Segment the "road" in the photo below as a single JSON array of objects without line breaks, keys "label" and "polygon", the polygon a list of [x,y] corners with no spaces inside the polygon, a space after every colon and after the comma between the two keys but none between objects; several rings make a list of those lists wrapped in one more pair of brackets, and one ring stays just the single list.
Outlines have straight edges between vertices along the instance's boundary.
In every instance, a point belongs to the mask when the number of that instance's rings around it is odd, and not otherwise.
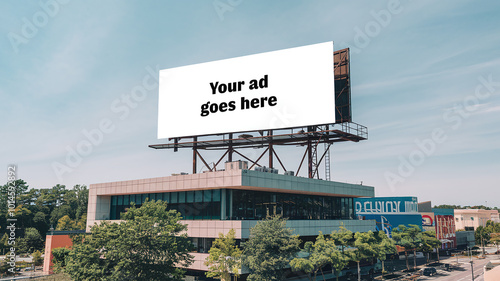
[{"label": "road", "polygon": [[[452,271],[450,272],[439,269],[436,270],[438,274],[432,277],[427,276],[423,276],[417,280],[449,281],[471,281],[472,279],[471,267],[469,258],[458,258],[458,266],[456,258],[450,258],[443,262],[448,263],[454,266]],[[498,255],[488,255],[485,259],[481,259],[473,258],[474,271],[475,281],[485,281],[483,276],[484,272],[483,266],[491,260],[500,258]]]}]

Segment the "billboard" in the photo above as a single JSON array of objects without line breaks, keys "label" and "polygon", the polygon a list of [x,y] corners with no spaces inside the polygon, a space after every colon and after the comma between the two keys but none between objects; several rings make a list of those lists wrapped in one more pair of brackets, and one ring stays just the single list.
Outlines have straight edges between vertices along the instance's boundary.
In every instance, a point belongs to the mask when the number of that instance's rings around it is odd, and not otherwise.
[{"label": "billboard", "polygon": [[331,123],[335,122],[335,93],[333,53],[333,42],[317,44],[222,60],[161,70],[159,88],[158,127],[158,139],[236,132],[277,129]]},{"label": "billboard", "polygon": [[416,197],[376,197],[372,198],[355,198],[355,209],[357,215],[380,214],[418,213],[418,203]]},{"label": "billboard", "polygon": [[[424,230],[426,231],[431,230],[431,231],[435,231],[435,220],[434,213],[432,212],[421,212],[422,220],[422,225]],[[420,203],[419,206],[420,208]]]}]

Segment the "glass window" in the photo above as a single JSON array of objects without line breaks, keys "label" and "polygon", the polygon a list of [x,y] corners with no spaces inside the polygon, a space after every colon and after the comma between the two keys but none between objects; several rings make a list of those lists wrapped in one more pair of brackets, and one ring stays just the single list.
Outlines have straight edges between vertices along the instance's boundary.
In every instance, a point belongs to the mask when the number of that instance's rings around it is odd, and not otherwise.
[{"label": "glass window", "polygon": [[203,191],[203,202],[211,202],[212,200],[212,190],[207,190]]},{"label": "glass window", "polygon": [[189,191],[187,192],[186,193],[186,203],[193,203],[194,201],[194,193],[193,191]]},{"label": "glass window", "polygon": [[117,209],[116,205],[112,205],[111,208],[110,219],[112,220],[116,220],[117,218],[116,211],[116,207]]},{"label": "glass window", "polygon": [[123,205],[123,195],[120,195],[119,194],[118,199],[117,205]]},{"label": "glass window", "polygon": [[123,205],[130,205],[130,200],[129,195],[123,195]]},{"label": "glass window", "polygon": [[186,201],[186,192],[179,192],[178,195],[178,203],[185,203]]},{"label": "glass window", "polygon": [[163,201],[170,203],[170,193],[163,193],[163,197],[162,195]]},{"label": "glass window", "polygon": [[203,191],[199,190],[201,191],[195,191],[195,202],[200,203],[198,202],[203,202]]},{"label": "glass window", "polygon": [[146,200],[146,199],[148,196],[148,194],[142,194],[141,203],[142,205]]},{"label": "glass window", "polygon": [[172,192],[174,193],[171,193],[170,198],[171,202],[169,203],[176,204],[179,202],[178,199],[178,194],[180,193],[176,192]]},{"label": "glass window", "polygon": [[221,190],[219,189],[217,189],[212,191],[212,197],[213,195],[212,200],[214,202],[220,202],[221,200]]},{"label": "glass window", "polygon": [[111,201],[112,203],[111,204],[116,206],[117,204],[117,196],[112,196],[111,199],[112,197]]}]

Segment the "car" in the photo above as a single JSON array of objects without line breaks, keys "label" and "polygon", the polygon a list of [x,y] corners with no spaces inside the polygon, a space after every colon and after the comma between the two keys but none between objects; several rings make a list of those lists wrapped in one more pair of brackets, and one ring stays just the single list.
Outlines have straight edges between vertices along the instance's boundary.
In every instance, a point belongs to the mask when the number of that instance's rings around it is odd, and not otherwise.
[{"label": "car", "polygon": [[422,274],[426,276],[432,276],[437,274],[437,270],[435,268],[431,267],[427,267],[427,268],[422,269]]}]

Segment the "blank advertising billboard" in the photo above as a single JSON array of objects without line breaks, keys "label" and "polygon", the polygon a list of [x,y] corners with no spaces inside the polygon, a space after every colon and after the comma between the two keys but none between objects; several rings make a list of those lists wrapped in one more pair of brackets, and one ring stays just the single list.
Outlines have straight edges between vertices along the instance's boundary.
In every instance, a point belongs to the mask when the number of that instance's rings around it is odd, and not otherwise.
[{"label": "blank advertising billboard", "polygon": [[161,70],[159,88],[158,139],[238,132],[286,128],[331,123],[335,122],[333,42],[317,44],[210,62]]}]

